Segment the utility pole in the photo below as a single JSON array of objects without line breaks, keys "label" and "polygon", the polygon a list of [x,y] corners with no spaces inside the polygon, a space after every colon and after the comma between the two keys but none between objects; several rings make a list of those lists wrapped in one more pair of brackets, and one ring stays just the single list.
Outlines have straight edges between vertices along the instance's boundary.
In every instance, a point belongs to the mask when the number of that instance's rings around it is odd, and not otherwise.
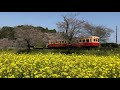
[{"label": "utility pole", "polygon": [[116,45],[117,43],[117,25],[116,27]]}]

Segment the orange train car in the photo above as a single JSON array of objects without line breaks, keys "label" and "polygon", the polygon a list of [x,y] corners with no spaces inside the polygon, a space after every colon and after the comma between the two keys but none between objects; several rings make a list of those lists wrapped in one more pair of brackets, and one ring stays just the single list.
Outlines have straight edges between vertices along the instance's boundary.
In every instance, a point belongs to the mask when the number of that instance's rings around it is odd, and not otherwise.
[{"label": "orange train car", "polygon": [[71,45],[72,44],[67,44],[69,43],[65,40],[49,40],[47,47],[50,48],[65,48]]},{"label": "orange train car", "polygon": [[100,38],[97,36],[90,36],[88,37],[80,38],[76,40],[74,40],[76,41],[70,44],[69,45],[68,41],[64,40],[49,40],[47,47],[48,48],[60,48],[73,47],[78,47],[76,48],[83,47],[99,47],[100,45]]},{"label": "orange train car", "polygon": [[91,36],[87,37],[81,38],[77,40],[76,41],[74,44],[71,45],[74,47],[99,47],[100,45],[100,38],[97,36]]}]

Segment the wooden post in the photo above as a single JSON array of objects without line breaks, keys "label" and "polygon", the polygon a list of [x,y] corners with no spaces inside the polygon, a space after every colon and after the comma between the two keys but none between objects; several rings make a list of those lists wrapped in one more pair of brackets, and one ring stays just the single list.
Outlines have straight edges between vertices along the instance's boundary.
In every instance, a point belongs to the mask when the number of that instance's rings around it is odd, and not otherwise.
[{"label": "wooden post", "polygon": [[117,25],[116,27],[116,45],[117,43]]}]

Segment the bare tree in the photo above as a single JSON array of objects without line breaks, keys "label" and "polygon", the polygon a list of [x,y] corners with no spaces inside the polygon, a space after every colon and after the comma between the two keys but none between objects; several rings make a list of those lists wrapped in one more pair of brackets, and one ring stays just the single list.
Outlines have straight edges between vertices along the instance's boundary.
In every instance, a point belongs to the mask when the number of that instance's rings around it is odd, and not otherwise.
[{"label": "bare tree", "polygon": [[91,24],[87,22],[87,23],[84,24],[84,33],[86,33],[88,35],[99,36],[102,43],[103,42],[107,42],[108,39],[113,31],[113,30],[102,25],[97,25],[99,26]]},{"label": "bare tree", "polygon": [[25,45],[28,49],[29,51],[30,49],[31,48],[29,47],[34,46],[40,43],[41,43],[43,37],[44,37],[43,33],[39,30],[35,29],[32,27],[28,25],[26,25],[22,27],[15,27],[15,37],[20,40],[18,40],[19,42],[20,47],[22,44],[20,43],[24,43],[24,47]]},{"label": "bare tree", "polygon": [[63,22],[59,22],[58,21],[57,26],[60,30],[61,31],[64,33],[62,34],[65,39],[68,40],[69,43],[71,43],[71,42],[75,36],[79,33],[80,33],[80,31],[82,28],[85,21],[77,19],[77,16],[80,14],[76,13],[75,14],[71,13],[73,14],[62,15],[62,16],[64,20]]}]

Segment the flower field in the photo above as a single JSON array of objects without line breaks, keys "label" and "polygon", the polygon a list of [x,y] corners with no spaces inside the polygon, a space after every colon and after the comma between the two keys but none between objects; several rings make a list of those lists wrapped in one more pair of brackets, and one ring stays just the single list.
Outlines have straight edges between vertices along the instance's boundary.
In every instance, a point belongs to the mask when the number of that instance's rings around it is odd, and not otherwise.
[{"label": "flower field", "polygon": [[30,54],[19,54],[5,51],[1,51],[3,52],[0,52],[0,78],[120,78],[120,55],[118,54],[113,54],[106,56],[89,55],[85,54],[79,54],[81,55],[75,54],[67,54],[69,55],[58,53],[48,53],[44,54],[40,53]]}]

